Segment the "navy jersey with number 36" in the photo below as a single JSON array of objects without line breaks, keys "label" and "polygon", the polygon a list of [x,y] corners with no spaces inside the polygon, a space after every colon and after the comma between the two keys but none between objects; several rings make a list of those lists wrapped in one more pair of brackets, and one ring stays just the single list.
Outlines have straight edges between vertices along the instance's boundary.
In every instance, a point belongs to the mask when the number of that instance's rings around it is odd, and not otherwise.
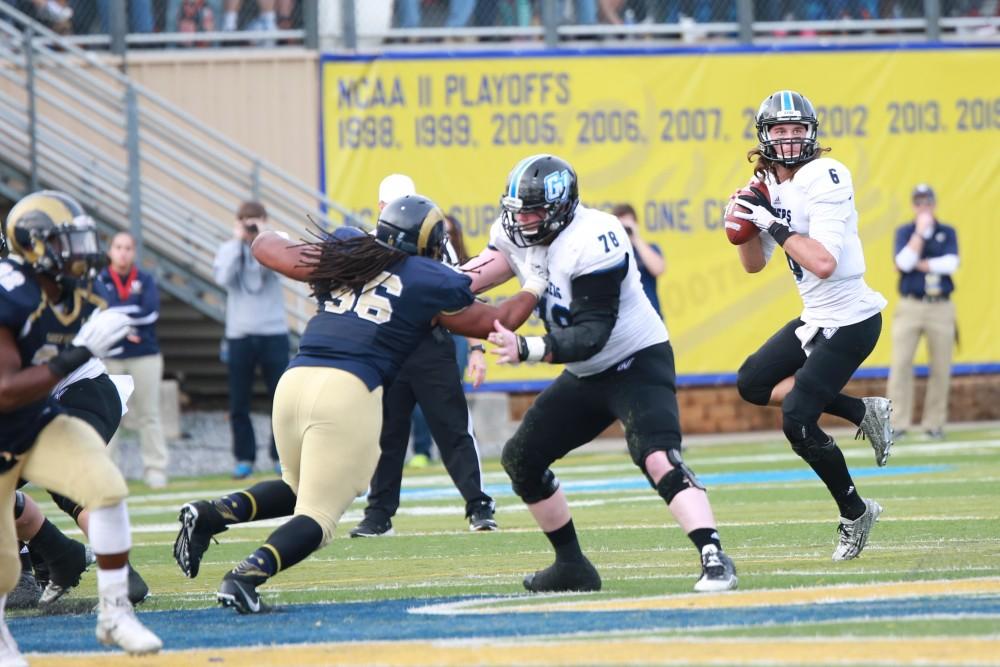
[{"label": "navy jersey with number 36", "polygon": [[340,368],[356,375],[371,389],[390,383],[407,357],[432,328],[432,320],[440,313],[451,313],[463,310],[475,300],[470,290],[471,278],[439,262],[424,257],[410,256],[371,280],[362,290],[325,295],[320,298],[318,312],[309,322],[302,337],[299,351],[289,366],[324,366]]},{"label": "navy jersey with number 36", "polygon": [[[27,323],[32,321],[43,302],[41,289],[31,270],[9,259],[0,261],[0,325],[8,329],[15,338],[19,338]],[[43,427],[61,411],[53,398],[47,397],[41,400],[0,415],[0,452],[19,454],[28,450]],[[34,350],[19,349],[22,369],[31,365]]]}]

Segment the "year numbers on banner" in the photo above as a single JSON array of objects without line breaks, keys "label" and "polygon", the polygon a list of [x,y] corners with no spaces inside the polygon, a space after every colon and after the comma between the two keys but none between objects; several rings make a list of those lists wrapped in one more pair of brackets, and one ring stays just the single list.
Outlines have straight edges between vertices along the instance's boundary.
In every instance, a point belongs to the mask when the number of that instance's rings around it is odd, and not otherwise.
[{"label": "year numbers on banner", "polygon": [[893,134],[903,133],[908,134],[926,132],[936,132],[942,129],[940,107],[937,101],[932,100],[923,102],[916,101],[892,102],[886,106],[890,116],[889,123],[889,132]]},{"label": "year numbers on banner", "polygon": [[464,114],[455,115],[443,114],[427,114],[416,117],[414,126],[415,134],[415,142],[418,147],[429,147],[440,146],[444,147],[457,146],[468,146],[472,140],[471,122],[468,116]]},{"label": "year numbers on banner", "polygon": [[611,111],[596,111],[580,112],[575,115],[578,123],[577,140],[578,144],[625,143],[632,143],[641,141],[642,137],[639,124],[638,112],[632,110],[615,110]]},{"label": "year numbers on banner", "polygon": [[1000,129],[1000,98],[990,99],[976,98],[978,99],[958,99],[955,104],[958,115],[957,129],[962,132]]},{"label": "year numbers on banner", "polygon": [[699,141],[716,140],[720,138],[722,113],[719,108],[700,108],[696,109],[665,109],[660,111],[661,129],[660,140],[664,142],[685,141]]},{"label": "year numbers on banner", "polygon": [[493,145],[550,144],[559,141],[554,111],[542,113],[495,113],[491,115],[492,141]]},{"label": "year numbers on banner", "polygon": [[395,147],[395,141],[393,119],[389,116],[350,116],[338,120],[338,146],[343,149],[386,148]]}]

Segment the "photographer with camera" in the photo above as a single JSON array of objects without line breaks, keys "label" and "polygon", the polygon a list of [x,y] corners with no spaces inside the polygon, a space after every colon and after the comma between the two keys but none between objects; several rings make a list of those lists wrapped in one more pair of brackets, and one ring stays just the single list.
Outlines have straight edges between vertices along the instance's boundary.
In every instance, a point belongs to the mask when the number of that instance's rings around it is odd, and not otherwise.
[{"label": "photographer with camera", "polygon": [[633,207],[629,204],[620,204],[614,207],[612,211],[624,228],[634,249],[642,285],[644,292],[657,313],[663,319],[656,287],[657,278],[665,272],[665,263],[660,248],[655,244],[648,243],[640,236],[636,213]]},{"label": "photographer with camera", "polygon": [[[263,205],[255,201],[241,203],[237,211],[233,237],[220,246],[213,263],[215,281],[227,291],[225,334],[221,356],[228,366],[230,420],[233,438],[233,450],[236,463],[232,478],[243,479],[253,472],[257,446],[250,416],[252,392],[256,371],[259,366],[267,387],[269,399],[273,397],[279,379],[289,361],[289,344],[282,289],[278,274],[262,266],[253,256],[250,246],[255,238],[267,228],[267,214]],[[270,443],[270,456],[274,470],[281,474],[273,434]]]}]

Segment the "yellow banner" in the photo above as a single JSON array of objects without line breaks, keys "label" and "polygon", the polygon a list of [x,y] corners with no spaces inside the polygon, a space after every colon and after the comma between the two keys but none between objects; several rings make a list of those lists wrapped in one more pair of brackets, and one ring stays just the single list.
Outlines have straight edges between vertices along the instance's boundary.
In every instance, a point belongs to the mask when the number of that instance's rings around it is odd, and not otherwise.
[{"label": "yellow banner", "polygon": [[[568,160],[578,172],[583,202],[603,209],[627,201],[638,211],[643,236],[663,249],[668,268],[657,286],[683,382],[730,378],[747,355],[802,309],[794,281],[779,251],[762,274],[745,275],[721,227],[721,213],[728,196],[752,175],[745,153],[756,145],[753,117],[760,100],[777,89],[791,88],[806,94],[818,109],[821,143],[853,173],[870,285],[890,299],[880,343],[866,364],[874,374],[889,363],[891,318],[897,299],[893,241],[895,227],[911,219],[909,195],[915,183],[931,183],[938,195],[938,217],[958,229],[961,266],[955,277],[961,343],[954,361],[962,367],[1000,369],[1000,234],[1000,48],[946,48],[909,50],[604,54],[545,56],[399,57],[356,60],[323,58],[323,181],[328,195],[374,222],[379,181],[389,172],[411,174],[419,190],[460,221],[471,252],[484,248],[509,169],[524,156],[548,151]],[[558,366],[491,367],[488,380],[508,386],[555,377]],[[510,295],[517,288],[510,283],[492,296]],[[541,330],[536,320],[525,331]]]}]

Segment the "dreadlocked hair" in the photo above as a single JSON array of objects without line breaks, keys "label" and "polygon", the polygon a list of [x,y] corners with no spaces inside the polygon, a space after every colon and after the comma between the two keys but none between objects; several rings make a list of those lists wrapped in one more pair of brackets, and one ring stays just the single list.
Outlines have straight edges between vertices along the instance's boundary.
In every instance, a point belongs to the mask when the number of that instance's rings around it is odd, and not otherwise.
[{"label": "dreadlocked hair", "polygon": [[331,236],[307,243],[303,265],[312,268],[310,283],[313,289],[312,296],[317,297],[345,290],[354,291],[361,289],[382,272],[408,257],[406,253],[380,244],[371,236],[365,235],[340,240]]}]

